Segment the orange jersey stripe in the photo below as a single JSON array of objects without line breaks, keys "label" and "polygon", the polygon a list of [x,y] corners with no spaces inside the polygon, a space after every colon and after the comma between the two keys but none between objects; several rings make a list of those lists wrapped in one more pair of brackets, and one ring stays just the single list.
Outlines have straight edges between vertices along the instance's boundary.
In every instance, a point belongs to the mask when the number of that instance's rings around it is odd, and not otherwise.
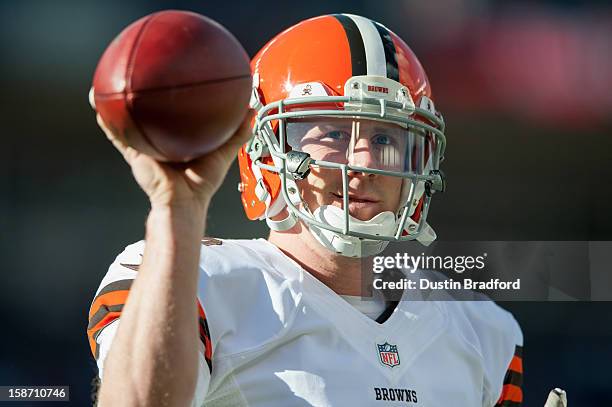
[{"label": "orange jersey stripe", "polygon": [[522,389],[518,386],[510,384],[507,384],[503,386],[501,395],[498,401],[498,403],[505,401],[510,401],[520,403],[523,401],[523,394]]},{"label": "orange jersey stripe", "polygon": [[118,290],[116,291],[111,291],[96,297],[90,309],[89,315],[89,319],[91,319],[99,309],[103,305],[110,306],[114,305],[125,304],[130,290]]},{"label": "orange jersey stripe", "polygon": [[[127,301],[129,293],[129,289],[133,280],[122,280],[110,284],[101,290],[99,295],[95,298],[89,312],[89,323],[87,329],[88,341],[93,355],[97,360],[98,354],[98,345],[96,341],[96,337],[101,330],[120,317],[123,307]],[[205,347],[205,358],[210,368],[212,364],[212,344],[205,313],[199,301],[197,301],[200,328],[199,326],[200,336]]]},{"label": "orange jersey stripe", "polygon": [[522,358],[519,357],[515,355],[512,359],[511,361],[508,369],[519,373],[523,373]]},{"label": "orange jersey stripe", "polygon": [[97,360],[98,352],[98,345],[96,341],[96,335],[105,327],[120,317],[121,311],[111,312],[107,313],[103,319],[99,323],[86,331],[88,336],[91,352]]},{"label": "orange jersey stripe", "polygon": [[120,317],[122,309],[128,297],[130,287],[133,281],[129,279],[127,280],[120,280],[109,284],[99,291],[93,302],[89,312],[89,321],[87,329],[87,333],[90,347],[93,355],[97,360],[98,354],[98,346],[96,342],[96,335],[105,327],[115,320]]},{"label": "orange jersey stripe", "polygon": [[198,313],[201,318],[206,319],[206,316],[202,306],[199,300],[198,300],[197,304],[198,308]]}]

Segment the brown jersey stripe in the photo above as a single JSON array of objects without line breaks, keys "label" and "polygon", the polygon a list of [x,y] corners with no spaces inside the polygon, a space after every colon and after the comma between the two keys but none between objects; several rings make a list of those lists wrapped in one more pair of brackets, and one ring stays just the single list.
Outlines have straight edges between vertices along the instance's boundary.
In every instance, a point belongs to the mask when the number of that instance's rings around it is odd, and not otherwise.
[{"label": "brown jersey stripe", "polygon": [[121,266],[125,267],[134,271],[139,271],[140,264],[133,264],[121,263],[120,262]]},{"label": "brown jersey stripe", "polygon": [[523,347],[518,345],[515,348],[515,356],[520,357],[518,358],[523,358]]},{"label": "brown jersey stripe", "polygon": [[208,327],[207,322],[204,318],[199,318],[199,322],[200,336],[203,342],[206,347],[206,351],[205,356],[209,358],[212,356],[212,350],[209,345],[210,341],[210,335]]},{"label": "brown jersey stripe", "polygon": [[204,345],[205,351],[204,356],[210,372],[211,371],[212,373],[212,354],[211,352],[212,346],[210,338],[205,334],[205,329],[204,329],[202,324],[200,324],[200,339]]},{"label": "brown jersey stripe", "polygon": [[90,348],[93,355],[96,360],[98,359],[99,355],[99,346],[97,342],[97,338],[104,328],[108,326],[112,322],[120,317],[123,305],[117,307],[113,307],[118,310],[108,312],[104,317],[98,324],[87,330]]},{"label": "brown jersey stripe", "polygon": [[204,345],[205,349],[204,357],[211,373],[212,371],[212,352],[213,350],[212,343],[205,313],[200,301],[198,301],[199,326],[200,334],[200,338]]},{"label": "brown jersey stripe", "polygon": [[93,316],[90,320],[88,326],[88,330],[93,329],[97,326],[102,322],[108,313],[113,312],[121,312],[123,308],[124,304],[106,305],[102,304],[98,309],[98,310]]},{"label": "brown jersey stripe", "polygon": [[499,399],[495,407],[520,407],[522,403],[523,399],[522,385],[523,381],[523,368],[522,363],[523,347],[517,345],[515,348],[515,353],[510,363],[504,379],[502,391]]},{"label": "brown jersey stripe", "polygon": [[516,402],[508,400],[504,400],[497,403],[496,403],[494,407],[520,407],[522,406],[522,402]]},{"label": "brown jersey stripe", "polygon": [[100,332],[113,321],[120,317],[123,307],[126,302],[133,279],[125,279],[112,282],[102,288],[94,299],[89,313],[87,331],[90,348],[96,360],[99,355],[98,345],[96,339]]},{"label": "brown jersey stripe", "polygon": [[132,284],[133,284],[134,279],[126,279],[122,280],[118,280],[111,283],[110,283],[100,290],[96,297],[98,297],[109,292],[123,290],[128,290],[130,289]]},{"label": "brown jersey stripe", "polygon": [[[109,284],[102,289],[95,298],[90,309],[87,331],[89,343],[92,353],[96,359],[99,357],[99,347],[96,340],[101,331],[112,322],[120,317],[121,313],[129,295],[129,290],[133,283],[134,279],[123,279]],[[200,336],[205,348],[205,358],[210,370],[212,370],[212,343],[210,337],[210,333],[205,314],[201,305],[198,300],[199,328]],[[122,264],[122,266],[131,268],[130,265]]]},{"label": "brown jersey stripe", "polygon": [[90,321],[97,311],[101,304],[112,305],[125,303],[125,299],[134,280],[132,279],[123,279],[125,280],[120,280],[110,283],[101,289],[94,299],[91,306],[89,316]]},{"label": "brown jersey stripe", "polygon": [[95,298],[90,310],[89,317],[89,321],[93,318],[102,306],[110,306],[114,305],[125,304],[129,294],[129,290],[118,290],[116,291],[111,291],[104,294],[100,295]]},{"label": "brown jersey stripe", "polygon": [[521,387],[523,383],[523,376],[522,374],[512,370],[508,370],[506,373],[503,384],[510,384]]}]

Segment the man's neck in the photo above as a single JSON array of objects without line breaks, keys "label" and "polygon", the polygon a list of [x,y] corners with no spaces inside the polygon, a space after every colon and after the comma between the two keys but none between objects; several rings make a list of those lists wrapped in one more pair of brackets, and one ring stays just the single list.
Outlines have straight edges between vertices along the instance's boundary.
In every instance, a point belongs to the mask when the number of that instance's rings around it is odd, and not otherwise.
[{"label": "man's neck", "polygon": [[362,284],[362,259],[345,257],[332,252],[321,245],[301,222],[289,231],[285,232],[279,232],[271,231],[268,240],[296,262],[312,275],[340,295],[351,295],[355,296],[364,295]]}]

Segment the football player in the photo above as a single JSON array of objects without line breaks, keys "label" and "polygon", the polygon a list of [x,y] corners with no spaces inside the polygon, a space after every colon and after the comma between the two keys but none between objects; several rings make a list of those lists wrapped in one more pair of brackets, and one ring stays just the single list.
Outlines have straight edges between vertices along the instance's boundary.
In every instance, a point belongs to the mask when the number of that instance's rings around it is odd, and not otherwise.
[{"label": "football player", "polygon": [[[370,298],[362,298],[362,261],[383,251],[390,241],[415,240],[428,245],[436,236],[426,219],[433,193],[445,189],[439,166],[445,148],[444,123],[433,102],[432,91],[423,67],[406,43],[383,25],[358,15],[336,14],[309,19],[289,28],[270,41],[251,61],[254,79],[251,106],[255,112],[222,148],[190,163],[178,165],[163,164],[128,147],[99,122],[131,167],[136,180],[150,198],[151,210],[147,219],[145,240],[129,245],[110,267],[97,292],[89,313],[88,337],[103,380],[98,400],[102,406],[136,405],[201,406],[519,406],[522,401],[522,333],[513,316],[490,301],[411,301],[404,291],[403,301],[388,301],[375,291]],[[202,239],[208,207],[238,150],[241,180],[239,188],[247,218],[265,220],[271,229],[269,239],[238,240]]]}]

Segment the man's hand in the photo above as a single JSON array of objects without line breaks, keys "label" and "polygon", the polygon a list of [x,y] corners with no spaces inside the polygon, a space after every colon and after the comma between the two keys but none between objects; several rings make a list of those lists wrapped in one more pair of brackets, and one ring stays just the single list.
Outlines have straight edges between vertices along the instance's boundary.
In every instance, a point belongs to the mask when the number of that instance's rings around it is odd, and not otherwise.
[{"label": "man's hand", "polygon": [[162,163],[147,155],[139,152],[128,145],[122,135],[114,133],[103,121],[101,117],[97,114],[97,121],[107,137],[120,152],[131,167],[134,176],[137,182],[150,199],[152,207],[160,206],[164,207],[190,207],[194,203],[199,208],[206,208],[212,197],[220,186],[241,145],[245,143],[251,135],[250,123],[254,111],[250,110],[244,119],[240,127],[228,141],[218,149],[204,156],[186,163]]}]

